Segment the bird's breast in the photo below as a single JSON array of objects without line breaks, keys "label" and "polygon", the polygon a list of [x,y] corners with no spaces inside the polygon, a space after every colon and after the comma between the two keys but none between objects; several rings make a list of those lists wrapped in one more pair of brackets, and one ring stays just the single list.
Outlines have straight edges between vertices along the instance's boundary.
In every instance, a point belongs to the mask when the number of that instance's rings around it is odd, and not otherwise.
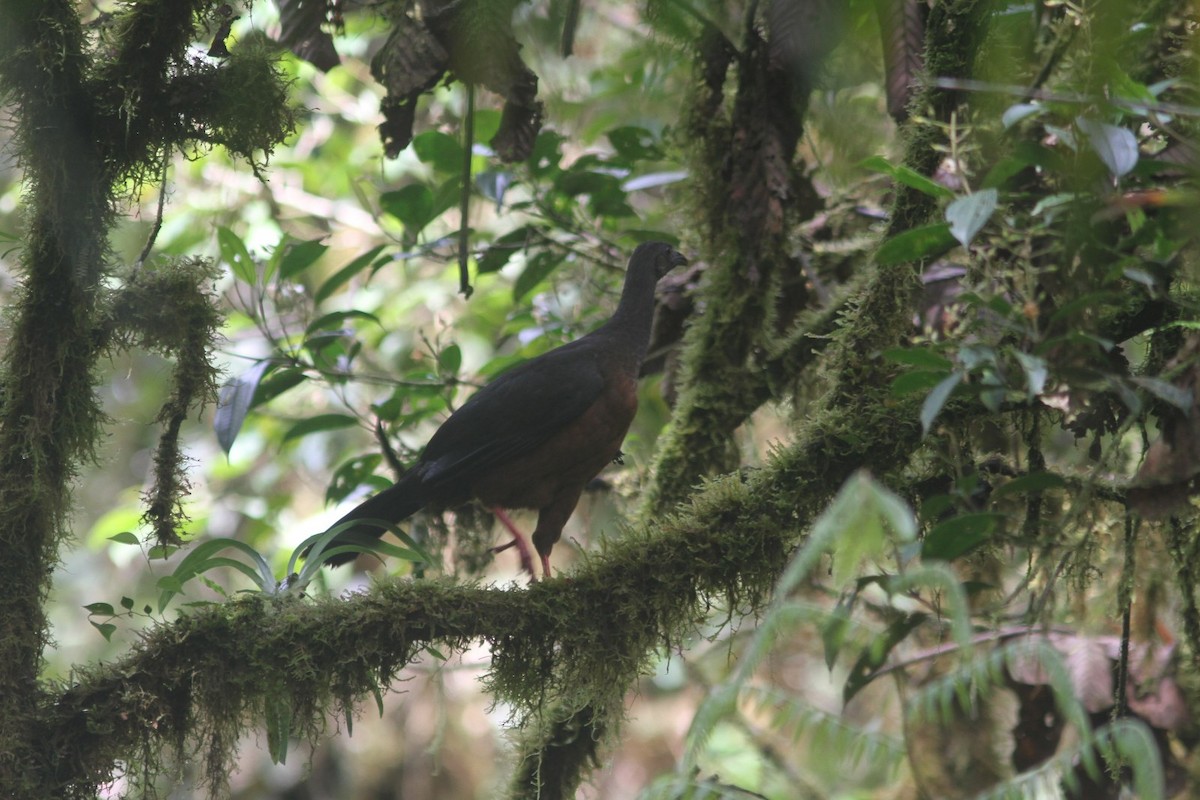
[{"label": "bird's breast", "polygon": [[637,409],[636,380],[623,376],[609,379],[599,398],[582,414],[529,453],[483,475],[473,483],[472,494],[485,505],[509,508],[544,508],[566,493],[577,493],[616,457]]}]

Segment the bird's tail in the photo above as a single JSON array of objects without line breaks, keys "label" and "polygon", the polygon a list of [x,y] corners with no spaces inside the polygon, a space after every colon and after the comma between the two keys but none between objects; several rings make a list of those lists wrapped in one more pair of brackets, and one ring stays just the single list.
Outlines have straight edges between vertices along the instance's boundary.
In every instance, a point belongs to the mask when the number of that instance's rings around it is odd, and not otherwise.
[{"label": "bird's tail", "polygon": [[[361,523],[347,527],[335,536],[326,547],[326,551],[341,545],[369,543],[379,538],[388,530],[386,524],[396,524],[406,519],[426,505],[428,501],[420,478],[410,472],[392,486],[372,496],[338,520],[331,528],[361,519]],[[325,560],[325,565],[336,567],[352,561],[358,555],[352,551],[335,555]],[[307,548],[304,555],[308,555]]]}]

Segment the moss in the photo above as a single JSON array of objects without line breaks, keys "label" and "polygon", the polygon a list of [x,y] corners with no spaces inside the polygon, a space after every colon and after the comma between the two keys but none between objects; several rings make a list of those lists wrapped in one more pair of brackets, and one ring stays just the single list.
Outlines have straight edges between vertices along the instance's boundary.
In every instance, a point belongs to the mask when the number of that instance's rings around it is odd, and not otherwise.
[{"label": "moss", "polygon": [[122,287],[106,298],[95,335],[98,344],[113,348],[141,347],[175,359],[171,394],[161,408],[157,420],[165,427],[154,456],[154,487],[147,493],[144,520],[152,527],[159,545],[179,544],[178,528],[186,521],[181,503],[190,488],[186,475],[186,458],[179,446],[179,432],[188,415],[215,398],[217,370],[210,357],[222,317],[212,285],[219,273],[212,263],[201,259],[186,259],[138,269],[127,276]]}]

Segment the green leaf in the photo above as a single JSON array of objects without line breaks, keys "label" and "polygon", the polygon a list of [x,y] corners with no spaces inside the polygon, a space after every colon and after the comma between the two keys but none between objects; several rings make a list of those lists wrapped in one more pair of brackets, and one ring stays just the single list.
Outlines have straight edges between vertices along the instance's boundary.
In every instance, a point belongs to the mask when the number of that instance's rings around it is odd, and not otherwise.
[{"label": "green leaf", "polygon": [[115,609],[111,604],[103,602],[95,602],[82,606],[89,611],[89,613],[94,615],[113,616],[115,613]]},{"label": "green leaf", "polygon": [[133,598],[126,596],[122,596],[120,600],[121,606],[127,610],[131,611],[136,603]]},{"label": "green leaf", "polygon": [[220,391],[213,424],[218,441],[224,452],[228,455],[251,407],[259,384],[263,377],[274,364],[268,358],[256,362],[242,373],[225,384]]},{"label": "green leaf", "polygon": [[913,394],[929,392],[948,376],[946,371],[915,370],[898,375],[893,381],[890,388],[890,392],[893,397],[900,398]]},{"label": "green leaf", "polygon": [[1119,178],[1130,172],[1138,164],[1139,152],[1136,138],[1132,132],[1124,128],[1080,117],[1075,120],[1077,126],[1087,139],[1090,146],[1107,168],[1113,177]]},{"label": "green leaf", "polygon": [[997,189],[984,189],[972,194],[961,197],[950,203],[945,212],[945,217],[950,226],[950,234],[966,248],[974,237],[990,219],[996,208],[998,199]]},{"label": "green leaf", "polygon": [[[216,538],[202,542],[191,549],[170,576],[165,576],[157,581],[157,587],[161,590],[158,609],[159,613],[163,612],[173,596],[183,592],[184,585],[193,578],[215,567],[230,567],[236,569],[249,577],[261,591],[267,591],[275,586],[275,579],[270,567],[258,551],[243,542],[228,538]],[[254,564],[252,568],[241,562],[215,555],[230,547],[250,557]]]},{"label": "green leaf", "polygon": [[519,302],[555,270],[562,262],[564,258],[561,253],[555,252],[541,251],[534,255],[529,261],[525,269],[513,285],[513,302]]},{"label": "green leaf", "polygon": [[222,260],[230,269],[234,276],[249,285],[255,285],[257,281],[257,268],[242,239],[227,227],[219,226],[217,230],[218,245]]},{"label": "green leaf", "polygon": [[268,402],[279,395],[305,381],[307,376],[303,368],[295,367],[286,367],[274,371],[260,381],[251,404],[251,408],[255,408]]},{"label": "green leaf", "polygon": [[921,408],[920,419],[924,435],[928,433],[933,423],[945,404],[950,395],[963,379],[962,373],[954,372],[939,383],[926,398]]},{"label": "green leaf", "polygon": [[923,542],[921,555],[923,559],[952,561],[976,548],[990,538],[1004,515],[992,512],[978,512],[965,514],[946,520],[934,526]]},{"label": "green leaf", "polygon": [[284,434],[282,441],[287,442],[314,433],[343,429],[356,426],[359,421],[354,417],[346,414],[328,413],[304,419],[296,423]]},{"label": "green leaf", "polygon": [[292,718],[290,699],[286,690],[281,687],[277,687],[267,693],[264,699],[265,722],[267,733],[269,754],[274,764],[285,764]]},{"label": "green leaf", "polygon": [[140,546],[141,543],[138,537],[133,533],[129,531],[124,531],[106,538],[111,541],[122,544]]},{"label": "green leaf", "polygon": [[343,329],[343,322],[354,319],[362,319],[372,323],[382,328],[382,324],[378,318],[372,314],[359,310],[334,311],[324,315],[315,320],[306,327],[305,332],[306,337],[318,331],[339,331]]},{"label": "green leaf", "polygon": [[438,172],[453,174],[461,172],[464,154],[462,144],[454,137],[441,131],[431,130],[416,135],[412,141],[412,148],[419,160],[430,165]]},{"label": "green leaf", "polygon": [[891,651],[928,617],[922,613],[912,613],[893,623],[865,649],[849,671],[843,690],[843,703],[849,702],[859,691],[870,683],[878,669],[885,664]]},{"label": "green leaf", "polygon": [[877,155],[868,158],[859,163],[860,167],[875,172],[885,174],[902,184],[933,197],[946,199],[951,198],[955,195],[951,190],[927,177],[904,165],[895,165],[882,156]]},{"label": "green leaf", "polygon": [[434,218],[434,195],[429,187],[421,183],[413,183],[394,191],[384,193],[380,198],[380,205],[386,213],[398,219],[412,235],[418,233]]},{"label": "green leaf", "polygon": [[477,274],[481,275],[495,272],[504,267],[515,253],[525,249],[531,241],[535,241],[538,237],[537,230],[534,226],[528,225],[516,229],[501,236],[494,240],[477,262]]},{"label": "green leaf", "polygon": [[317,240],[289,243],[283,250],[283,254],[279,261],[278,269],[280,277],[284,279],[291,279],[312,265],[328,250],[328,246]]},{"label": "green leaf", "polygon": [[461,366],[462,358],[461,348],[456,344],[451,344],[438,353],[438,361],[439,367],[442,373],[449,376],[453,376],[457,375]]},{"label": "green leaf", "polygon": [[386,245],[378,245],[356,257],[344,267],[339,270],[321,285],[314,294],[314,301],[318,304],[322,303],[352,278],[364,269],[373,265],[376,259],[384,249]]},{"label": "green leaf", "polygon": [[939,370],[944,373],[950,371],[954,365],[952,361],[931,348],[925,347],[908,347],[906,348],[893,348],[883,351],[882,355],[885,359],[894,363],[909,365],[929,370]]},{"label": "green leaf", "polygon": [[1066,481],[1059,475],[1045,471],[1030,473],[1013,479],[995,489],[992,494],[993,499],[998,499],[1008,495],[1031,493],[1066,487]]},{"label": "green leaf", "polygon": [[110,623],[98,623],[89,619],[89,623],[104,637],[106,641],[111,641],[112,634],[117,630],[117,625]]},{"label": "green leaf", "polygon": [[642,160],[662,160],[664,154],[654,134],[645,128],[634,126],[624,126],[607,131],[607,137],[620,158],[627,162]]},{"label": "green leaf", "polygon": [[904,232],[882,243],[875,253],[875,262],[880,265],[888,265],[938,257],[959,243],[952,234],[948,223],[937,223],[931,225],[915,228]]}]

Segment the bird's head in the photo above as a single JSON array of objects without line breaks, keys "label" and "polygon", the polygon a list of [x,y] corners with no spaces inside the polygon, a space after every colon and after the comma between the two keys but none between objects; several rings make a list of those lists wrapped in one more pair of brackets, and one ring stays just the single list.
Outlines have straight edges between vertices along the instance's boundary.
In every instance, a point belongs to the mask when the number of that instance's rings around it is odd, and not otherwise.
[{"label": "bird's head", "polygon": [[652,269],[656,280],[661,278],[674,268],[688,264],[688,260],[671,245],[660,241],[651,241],[639,245],[634,251],[630,260],[630,268],[644,265]]}]

